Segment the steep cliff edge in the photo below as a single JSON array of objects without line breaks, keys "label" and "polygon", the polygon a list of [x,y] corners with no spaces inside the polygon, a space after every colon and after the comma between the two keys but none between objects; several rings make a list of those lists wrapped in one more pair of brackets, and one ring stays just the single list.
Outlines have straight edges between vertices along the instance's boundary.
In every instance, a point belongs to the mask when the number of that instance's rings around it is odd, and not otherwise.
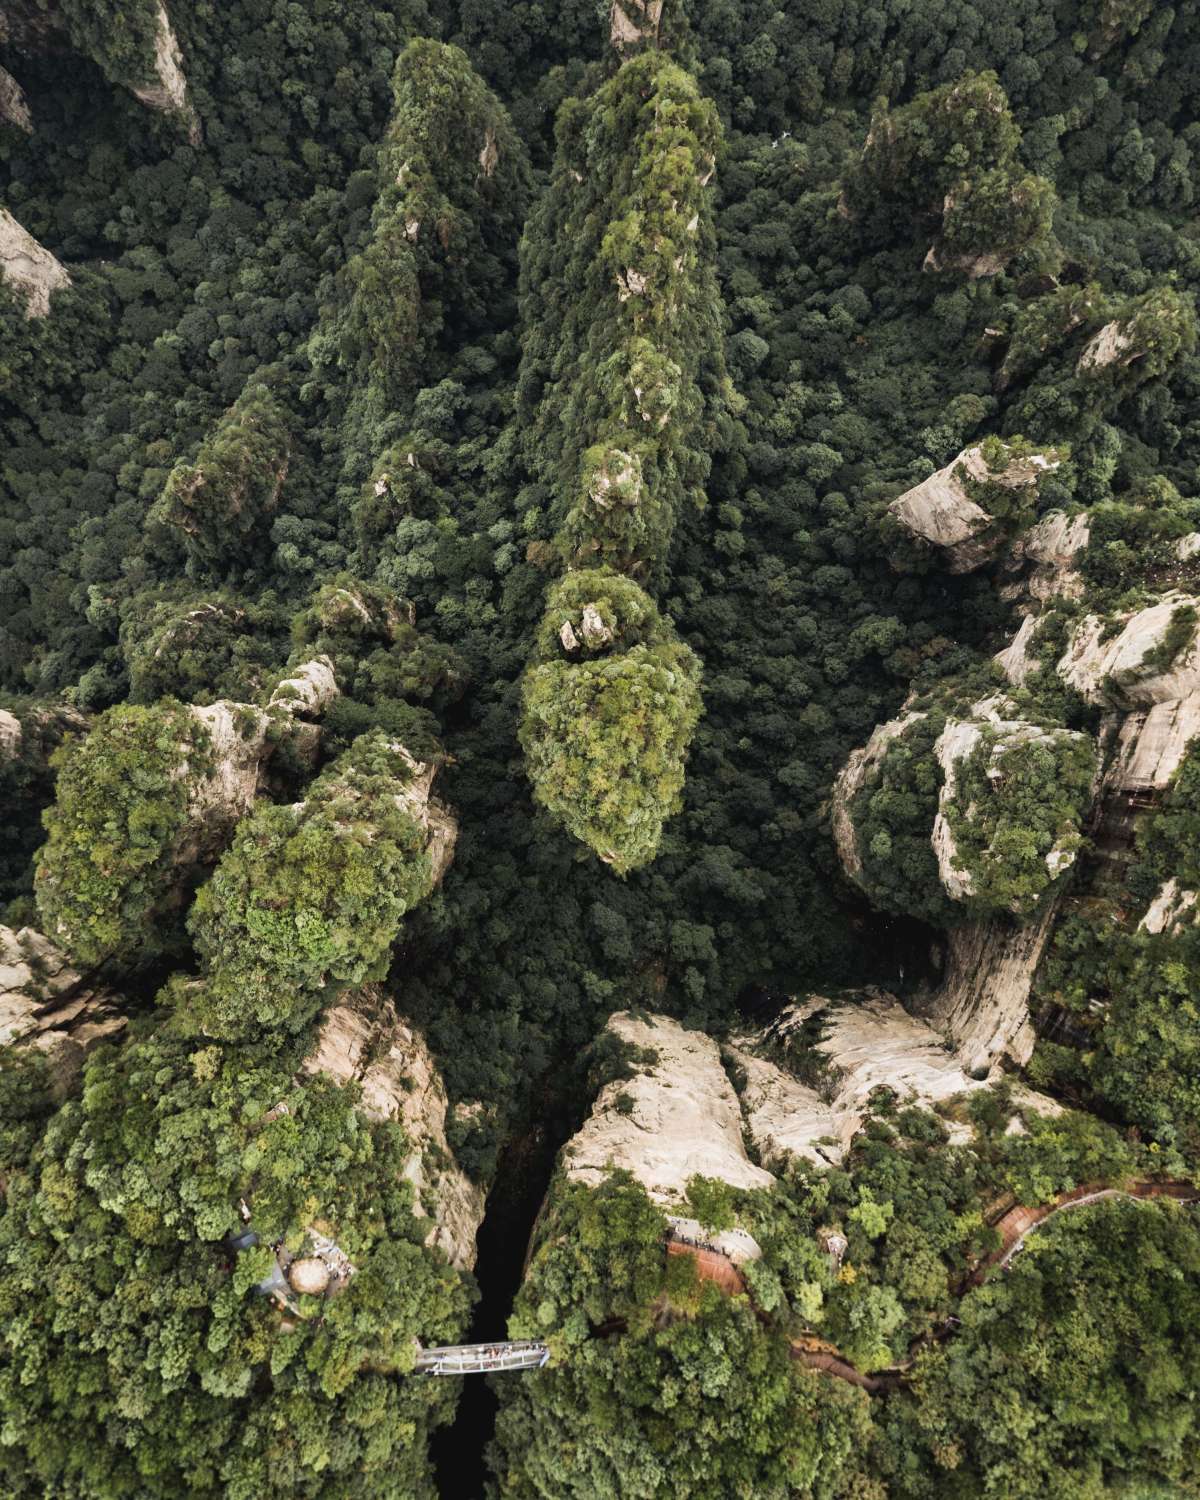
[{"label": "steep cliff edge", "polygon": [[25,316],[30,319],[44,317],[49,313],[52,293],[71,285],[71,278],[65,267],[43,246],[5,209],[0,206],[0,277],[25,304]]}]

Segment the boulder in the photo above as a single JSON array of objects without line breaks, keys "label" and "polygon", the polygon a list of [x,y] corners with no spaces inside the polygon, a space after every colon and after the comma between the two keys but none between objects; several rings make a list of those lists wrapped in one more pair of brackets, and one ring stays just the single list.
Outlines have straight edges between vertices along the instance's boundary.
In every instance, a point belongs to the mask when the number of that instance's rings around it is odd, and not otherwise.
[{"label": "boulder", "polygon": [[563,1151],[567,1177],[595,1187],[615,1169],[627,1169],[656,1201],[670,1206],[683,1203],[692,1176],[715,1178],[741,1189],[772,1187],[775,1177],[749,1160],[742,1137],[742,1114],[713,1039],[660,1015],[640,1019],[627,1011],[611,1016],[606,1029],[622,1043],[654,1053],[654,1062],[636,1063],[634,1076],[609,1083],[601,1090],[584,1125]]},{"label": "boulder", "polygon": [[290,676],[279,682],[271,696],[270,707],[280,709],[290,715],[314,719],[320,717],[340,694],[332,662],[328,656],[322,655],[296,668]]},{"label": "boulder", "polygon": [[17,80],[1,66],[0,68],[0,123],[7,123],[26,133],[32,133],[33,126],[32,118],[24,92]]},{"label": "boulder", "polygon": [[1196,908],[1200,893],[1180,887],[1177,880],[1173,877],[1162,885],[1139,923],[1139,928],[1153,935],[1163,933],[1173,935],[1186,925],[1195,923],[1197,916]]},{"label": "boulder", "polygon": [[1113,365],[1125,366],[1144,356],[1145,351],[1138,347],[1137,341],[1119,319],[1105,325],[1090,339],[1081,352],[1077,365],[1077,374],[1084,376],[1093,375]]},{"label": "boulder", "polygon": [[476,1256],[476,1234],[484,1212],[484,1194],[454,1162],[445,1131],[447,1100],[444,1086],[422,1035],[396,1016],[393,1006],[373,990],[360,992],[361,1009],[343,1001],[326,1012],[315,1047],[303,1066],[306,1074],[324,1074],[341,1083],[357,1083],[361,1090],[361,1111],[372,1121],[394,1120],[403,1128],[411,1151],[403,1173],[414,1189],[414,1212],[434,1220],[425,1243],[440,1247],[454,1266],[470,1271]]},{"label": "boulder", "polygon": [[71,278],[59,261],[30,235],[6,209],[0,207],[0,276],[25,303],[25,316],[31,319],[45,316],[50,312],[51,293],[71,285]]},{"label": "boulder", "polygon": [[647,41],[654,41],[657,37],[663,8],[664,0],[612,0],[610,11],[610,43],[622,56]]},{"label": "boulder", "polygon": [[1183,699],[1200,690],[1200,660],[1195,631],[1168,665],[1145,661],[1166,641],[1176,610],[1190,608],[1200,613],[1200,599],[1174,592],[1123,620],[1122,627],[1113,635],[1105,618],[1089,614],[1074,629],[1066,651],[1055,667],[1059,675],[1091,703],[1103,706],[1115,701],[1128,708]]},{"label": "boulder", "polygon": [[1017,567],[1029,562],[1034,565],[1016,591],[1040,603],[1055,597],[1077,598],[1083,593],[1083,580],[1077,564],[1087,548],[1090,538],[1090,524],[1086,512],[1071,516],[1061,511],[1051,511],[1014,542],[1010,557],[1010,566]]},{"label": "boulder", "polygon": [[45,1054],[51,1063],[51,1086],[58,1097],[66,1096],[79,1074],[85,1054],[99,1042],[119,1036],[128,1022],[118,996],[103,986],[95,984],[69,965],[65,955],[40,933],[30,928],[15,930],[0,925],[0,1046],[33,1048]]},{"label": "boulder", "polygon": [[913,537],[941,550],[950,573],[970,572],[994,556],[1003,538],[993,533],[994,519],[971,496],[970,483],[995,485],[1014,490],[1036,486],[1042,476],[1058,467],[1059,460],[1050,454],[1036,453],[1011,459],[1003,468],[991,469],[986,461],[982,444],[967,448],[943,468],[893,501],[888,510]]}]

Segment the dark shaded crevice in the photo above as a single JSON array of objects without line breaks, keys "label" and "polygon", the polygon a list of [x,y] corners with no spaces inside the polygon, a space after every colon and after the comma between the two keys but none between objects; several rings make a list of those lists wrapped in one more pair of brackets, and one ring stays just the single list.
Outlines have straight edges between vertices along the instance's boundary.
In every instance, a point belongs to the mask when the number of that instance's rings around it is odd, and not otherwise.
[{"label": "dark shaded crevice", "polygon": [[[506,1337],[508,1318],[521,1283],[529,1240],[549,1185],[557,1152],[567,1135],[547,1124],[537,1122],[509,1140],[500,1153],[495,1180],[486,1200],[484,1216],[477,1235],[476,1276],[481,1294],[463,1342],[495,1342]],[[537,1378],[531,1374],[512,1373],[488,1378],[473,1376],[462,1379],[462,1390],[454,1420],[431,1437],[431,1454],[438,1491],[443,1500],[483,1500],[488,1473],[485,1454],[494,1430],[498,1403],[491,1381]]]}]

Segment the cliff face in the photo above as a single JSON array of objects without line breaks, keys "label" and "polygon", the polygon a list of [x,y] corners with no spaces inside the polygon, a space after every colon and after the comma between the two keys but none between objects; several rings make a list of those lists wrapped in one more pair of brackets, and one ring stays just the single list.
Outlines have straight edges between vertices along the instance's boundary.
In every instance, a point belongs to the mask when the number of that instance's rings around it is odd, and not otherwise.
[{"label": "cliff face", "polygon": [[863,863],[852,815],[855,800],[863,789],[869,775],[881,762],[889,746],[912,724],[924,718],[925,714],[905,712],[895,719],[876,727],[866,745],[852,752],[835,782],[831,803],[832,826],[836,848],[844,871],[851,880],[861,884]]},{"label": "cliff face", "polygon": [[415,1212],[434,1221],[424,1243],[440,1247],[455,1267],[470,1271],[475,1261],[477,1230],[483,1217],[484,1193],[456,1165],[445,1134],[447,1100],[444,1086],[422,1035],[396,1016],[393,1006],[372,989],[359,992],[360,1009],[344,1001],[326,1012],[316,1046],[304,1064],[305,1073],[327,1075],[342,1083],[356,1082],[362,1090],[361,1111],[372,1121],[394,1120],[404,1129],[411,1151],[404,1173],[415,1190]]},{"label": "cliff face", "polygon": [[30,134],[33,128],[32,118],[24,91],[15,78],[0,66],[0,123],[6,123]]},{"label": "cliff face", "polygon": [[654,1053],[654,1062],[635,1063],[635,1076],[607,1084],[600,1092],[583,1127],[564,1150],[567,1177],[595,1187],[615,1168],[628,1169],[655,1201],[669,1205],[683,1202],[689,1179],[695,1175],[716,1178],[738,1188],[770,1187],[776,1179],[748,1159],[742,1137],[742,1117],[737,1098],[722,1065],[717,1044],[704,1034],[686,1030],[676,1022],[660,1015],[641,1020],[624,1011],[611,1017],[607,1029],[627,1045]]},{"label": "cliff face", "polygon": [[60,1097],[66,1094],[79,1074],[85,1053],[100,1041],[119,1036],[127,1024],[118,996],[103,986],[95,985],[69,964],[65,956],[40,933],[28,927],[17,931],[0,925],[0,1046],[32,1048],[45,1054],[51,1066],[51,1086]]},{"label": "cliff face", "polygon": [[70,275],[57,259],[26,231],[6,209],[0,207],[0,276],[24,303],[27,318],[45,317],[49,312],[52,293],[70,285]]}]

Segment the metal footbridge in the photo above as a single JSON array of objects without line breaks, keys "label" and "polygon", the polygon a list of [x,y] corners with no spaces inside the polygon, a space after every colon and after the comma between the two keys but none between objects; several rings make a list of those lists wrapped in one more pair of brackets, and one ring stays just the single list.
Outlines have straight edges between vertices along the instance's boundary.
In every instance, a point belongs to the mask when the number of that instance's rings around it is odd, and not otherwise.
[{"label": "metal footbridge", "polygon": [[415,1372],[436,1376],[453,1376],[539,1369],[547,1365],[550,1355],[548,1346],[540,1342],[529,1340],[423,1348],[417,1354]]}]

